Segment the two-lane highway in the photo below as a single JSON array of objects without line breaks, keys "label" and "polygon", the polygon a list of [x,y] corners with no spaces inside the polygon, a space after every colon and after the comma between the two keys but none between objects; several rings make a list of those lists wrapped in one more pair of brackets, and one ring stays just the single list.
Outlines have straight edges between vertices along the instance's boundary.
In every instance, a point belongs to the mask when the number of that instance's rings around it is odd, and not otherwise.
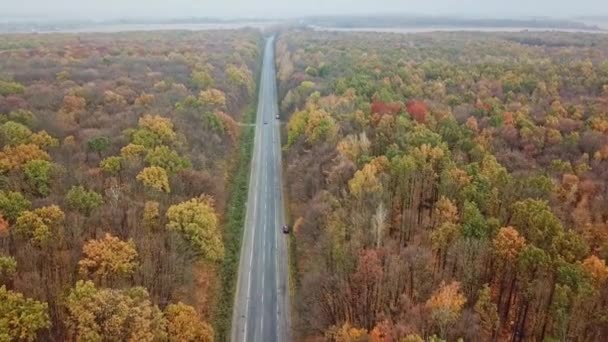
[{"label": "two-lane highway", "polygon": [[274,37],[266,39],[264,52],[255,133],[255,137],[246,216],[233,314],[231,340],[235,342],[248,341],[265,342],[290,340],[287,247],[286,235],[282,234],[281,227],[284,223],[284,211],[282,195],[282,184],[280,130],[280,122],[274,117],[278,114],[274,52]]}]

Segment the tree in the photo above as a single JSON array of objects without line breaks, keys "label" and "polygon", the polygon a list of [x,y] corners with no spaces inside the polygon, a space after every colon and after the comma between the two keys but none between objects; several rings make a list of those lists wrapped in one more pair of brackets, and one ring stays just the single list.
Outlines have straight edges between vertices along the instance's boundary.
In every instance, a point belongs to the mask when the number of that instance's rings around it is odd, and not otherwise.
[{"label": "tree", "polygon": [[25,91],[25,87],[22,84],[15,82],[0,79],[0,95],[4,96],[23,93]]},{"label": "tree", "polygon": [[92,139],[87,142],[87,145],[90,151],[97,153],[100,158],[101,158],[102,153],[106,151],[110,146],[110,139],[107,137],[103,136],[99,136]]},{"label": "tree", "polygon": [[149,151],[145,159],[151,166],[155,166],[160,167],[166,170],[167,172],[172,174],[189,167],[190,164],[188,160],[179,156],[176,152],[172,150],[168,147],[163,145],[154,148],[153,150]]},{"label": "tree", "polygon": [[103,201],[102,196],[94,191],[90,190],[86,190],[83,186],[73,186],[66,195],[66,202],[70,208],[79,211],[83,215],[87,217],[91,215],[92,211],[102,205]]},{"label": "tree", "polygon": [[24,197],[21,193],[17,192],[10,192],[0,191],[0,212],[4,218],[8,219],[10,223],[14,223],[20,214],[24,211],[29,209],[32,203]]},{"label": "tree", "polygon": [[179,301],[177,304],[169,304],[165,310],[165,315],[167,322],[167,330],[169,341],[180,342],[212,342],[214,339],[214,333],[212,327],[201,319],[197,312],[190,306],[186,305]]},{"label": "tree", "polygon": [[593,281],[596,286],[600,287],[605,284],[608,279],[608,267],[605,262],[606,261],[599,259],[596,255],[591,255],[583,261],[582,265],[583,269],[590,274]]},{"label": "tree", "polygon": [[448,327],[458,319],[465,303],[466,303],[466,298],[460,293],[460,283],[456,282],[453,282],[449,284],[442,283],[439,289],[434,292],[430,299],[426,303],[426,307],[431,311],[431,319],[435,325],[436,324],[440,331],[440,336],[445,337]]},{"label": "tree", "polygon": [[501,227],[493,241],[494,251],[497,256],[506,264],[513,264],[517,259],[521,251],[525,246],[525,238],[519,235],[518,231],[512,227]]},{"label": "tree", "polygon": [[65,216],[62,210],[56,205],[39,208],[32,211],[25,211],[21,213],[13,227],[14,233],[18,236],[25,239],[37,247],[44,247],[60,237],[62,233],[62,226]]},{"label": "tree", "polygon": [[8,121],[0,126],[0,135],[6,146],[7,144],[12,146],[28,143],[30,138],[32,134],[31,130],[23,124],[11,121]]},{"label": "tree", "polygon": [[103,159],[100,163],[100,167],[103,171],[109,173],[107,174],[115,175],[119,173],[122,169],[122,164],[123,158],[118,156],[113,156]]},{"label": "tree", "polygon": [[191,79],[193,84],[200,89],[205,89],[213,85],[214,81],[213,79],[206,70],[194,70],[191,74]]},{"label": "tree", "polygon": [[147,201],[144,206],[144,210],[142,220],[143,225],[149,228],[153,228],[157,227],[160,215],[159,203],[154,201]]},{"label": "tree", "polygon": [[328,330],[325,334],[326,339],[329,341],[340,342],[361,342],[368,341],[368,334],[366,329],[353,327],[349,323],[345,323],[341,326],[335,326]]},{"label": "tree", "polygon": [[556,237],[563,232],[562,224],[556,216],[552,212],[547,202],[542,200],[527,199],[514,203],[512,213],[511,224],[517,228],[524,236],[526,240],[548,251]]},{"label": "tree", "polygon": [[213,207],[213,203],[211,199],[204,197],[192,199],[170,207],[167,211],[166,216],[169,221],[167,224],[167,229],[180,233],[182,237],[186,240],[194,252],[206,259],[213,261],[218,261],[222,259],[224,255],[224,248],[220,231],[219,226],[218,218]]},{"label": "tree", "polygon": [[0,254],[0,285],[6,285],[11,278],[16,274],[17,270],[17,262],[13,257],[9,256],[5,256]]},{"label": "tree", "polygon": [[143,156],[144,155],[146,151],[146,147],[142,145],[139,145],[131,143],[122,148],[120,153],[121,157],[125,159],[126,160],[133,160]]},{"label": "tree", "polygon": [[33,160],[26,163],[23,168],[23,171],[26,178],[26,181],[33,190],[34,194],[44,197],[48,196],[50,193],[50,186],[51,178],[53,170],[53,164],[45,160]]},{"label": "tree", "polygon": [[464,205],[462,221],[463,235],[468,238],[480,239],[489,235],[487,230],[488,226],[485,219],[474,202],[466,201]]},{"label": "tree", "polygon": [[66,95],[63,100],[62,111],[64,111],[68,113],[72,113],[82,111],[85,109],[86,105],[86,100],[83,98],[79,96],[75,95]]},{"label": "tree", "polygon": [[48,312],[48,304],[24,297],[21,293],[10,291],[4,285],[0,287],[0,341],[33,341],[37,339],[38,333],[42,330],[50,328],[51,325]]},{"label": "tree", "polygon": [[132,274],[138,265],[137,260],[138,253],[132,240],[126,241],[122,241],[118,238],[106,233],[104,238],[96,240],[89,240],[83,247],[83,257],[79,262],[79,270],[80,274],[91,277],[98,280],[101,285],[118,277]]},{"label": "tree", "polygon": [[173,124],[170,119],[162,117],[158,115],[145,115],[139,119],[139,129],[134,132],[132,136],[132,142],[137,145],[141,145],[149,148],[165,144],[170,144],[174,142],[176,138],[176,134],[173,129]]},{"label": "tree", "polygon": [[44,130],[35,133],[30,136],[29,139],[30,142],[35,145],[42,149],[53,147],[57,147],[59,144],[58,140],[50,135],[45,131]]},{"label": "tree", "polygon": [[9,146],[5,146],[1,152],[0,150],[0,171],[5,171],[19,169],[29,161],[36,160],[49,160],[50,158],[48,154],[35,144],[26,144],[25,145]]},{"label": "tree", "polygon": [[124,289],[116,289],[96,288],[93,282],[80,280],[66,297],[65,304],[68,315],[65,322],[71,339],[81,341],[111,341],[148,342],[166,340],[165,323],[161,311],[150,300],[148,292],[143,288],[139,287]]},{"label": "tree", "polygon": [[500,323],[497,306],[492,302],[491,297],[491,291],[490,287],[486,284],[483,288],[479,290],[478,294],[478,298],[476,303],[474,309],[481,323],[482,327],[491,338],[492,340],[496,340],[496,336]]},{"label": "tree", "polygon": [[202,105],[211,110],[225,110],[226,106],[226,98],[225,93],[217,89],[212,88],[204,91],[200,91],[199,98],[202,103]]},{"label": "tree", "polygon": [[153,189],[157,191],[169,193],[170,192],[169,179],[166,170],[161,167],[153,166],[144,169],[136,176],[137,180],[141,182],[145,186]]},{"label": "tree", "polygon": [[411,117],[419,123],[424,123],[426,122],[426,118],[428,114],[428,108],[427,106],[424,102],[420,101],[409,101],[406,105],[407,112],[411,115]]}]

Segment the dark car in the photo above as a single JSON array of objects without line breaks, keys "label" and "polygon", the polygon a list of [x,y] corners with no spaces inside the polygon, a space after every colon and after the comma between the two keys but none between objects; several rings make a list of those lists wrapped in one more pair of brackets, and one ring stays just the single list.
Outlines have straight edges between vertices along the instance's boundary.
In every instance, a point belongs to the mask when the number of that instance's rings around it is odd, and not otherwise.
[{"label": "dark car", "polygon": [[287,225],[283,225],[282,228],[282,230],[284,234],[288,234],[289,232],[289,227]]}]

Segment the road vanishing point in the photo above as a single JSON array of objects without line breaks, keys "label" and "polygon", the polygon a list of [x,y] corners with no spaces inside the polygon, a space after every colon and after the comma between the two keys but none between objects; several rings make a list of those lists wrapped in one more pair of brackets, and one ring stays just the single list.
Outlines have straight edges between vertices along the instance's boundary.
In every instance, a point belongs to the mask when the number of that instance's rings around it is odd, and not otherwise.
[{"label": "road vanishing point", "polygon": [[287,235],[283,234],[281,228],[285,221],[282,184],[280,122],[274,117],[278,114],[276,76],[274,58],[274,37],[268,37],[265,42],[264,54],[260,82],[254,144],[252,157],[246,217],[240,256],[239,270],[232,321],[231,342],[266,342],[291,340],[289,310]]}]

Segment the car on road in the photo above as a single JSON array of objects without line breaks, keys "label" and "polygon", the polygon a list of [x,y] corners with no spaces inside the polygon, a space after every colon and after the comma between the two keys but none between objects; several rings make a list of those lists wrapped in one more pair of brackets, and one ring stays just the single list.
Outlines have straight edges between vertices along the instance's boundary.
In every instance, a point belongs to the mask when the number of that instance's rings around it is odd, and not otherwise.
[{"label": "car on road", "polygon": [[280,118],[279,114],[278,114],[274,117],[278,120],[280,119]]},{"label": "car on road", "polygon": [[289,228],[286,224],[282,226],[282,231],[284,234],[288,234],[289,232]]},{"label": "car on road", "polygon": [[264,120],[264,124],[267,124],[269,122],[265,121]]}]

